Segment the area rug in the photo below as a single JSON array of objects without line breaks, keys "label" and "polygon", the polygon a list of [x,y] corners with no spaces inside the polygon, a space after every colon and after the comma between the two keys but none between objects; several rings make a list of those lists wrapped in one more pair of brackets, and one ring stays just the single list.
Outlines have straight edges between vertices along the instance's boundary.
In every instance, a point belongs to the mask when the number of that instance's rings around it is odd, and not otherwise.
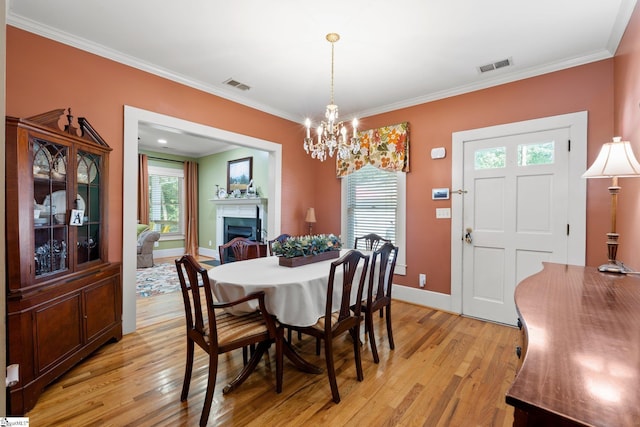
[{"label": "area rug", "polygon": [[[180,291],[180,285],[176,265],[173,263],[163,263],[155,264],[154,267],[137,269],[136,272],[136,294],[138,298],[148,297]],[[219,261],[215,260],[206,260],[199,263],[209,269],[214,266],[220,265]]]},{"label": "area rug", "polygon": [[175,263],[162,263],[148,268],[141,268],[136,270],[136,295],[140,298],[175,292],[180,291],[180,284]]}]

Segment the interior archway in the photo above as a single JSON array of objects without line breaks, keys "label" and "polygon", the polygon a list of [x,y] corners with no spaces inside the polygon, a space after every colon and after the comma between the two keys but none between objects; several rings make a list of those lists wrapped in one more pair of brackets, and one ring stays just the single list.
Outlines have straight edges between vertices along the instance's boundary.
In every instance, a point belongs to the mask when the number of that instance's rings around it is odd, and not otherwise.
[{"label": "interior archway", "polygon": [[137,213],[137,178],[138,128],[140,123],[154,124],[172,128],[214,139],[227,141],[234,145],[263,150],[269,153],[269,180],[268,187],[269,201],[268,230],[272,230],[275,236],[280,234],[281,210],[282,145],[277,143],[247,136],[153,112],[125,105],[124,112],[123,187],[123,255],[122,270],[123,292],[123,334],[132,333],[136,328],[136,291],[135,287],[136,277],[136,235]]}]

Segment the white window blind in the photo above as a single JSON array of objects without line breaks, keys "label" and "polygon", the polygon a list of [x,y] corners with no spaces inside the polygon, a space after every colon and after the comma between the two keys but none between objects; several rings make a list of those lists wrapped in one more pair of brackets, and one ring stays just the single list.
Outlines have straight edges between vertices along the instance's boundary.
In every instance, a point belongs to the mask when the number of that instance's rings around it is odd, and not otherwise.
[{"label": "white window blind", "polygon": [[396,172],[383,171],[372,166],[368,165],[345,177],[347,189],[346,193],[347,223],[347,239],[344,243],[353,248],[355,237],[370,233],[374,233],[386,239],[396,242],[396,228],[398,201],[398,180]]}]

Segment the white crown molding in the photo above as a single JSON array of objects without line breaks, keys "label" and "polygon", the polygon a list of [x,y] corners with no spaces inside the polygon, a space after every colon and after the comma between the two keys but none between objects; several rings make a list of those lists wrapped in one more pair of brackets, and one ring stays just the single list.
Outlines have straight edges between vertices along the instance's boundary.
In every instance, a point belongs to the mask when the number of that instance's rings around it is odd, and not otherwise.
[{"label": "white crown molding", "polygon": [[44,24],[10,13],[7,17],[7,24],[41,36],[120,63],[167,79],[220,97],[294,122],[299,122],[299,117],[295,117],[282,111],[263,104],[254,102],[218,88],[165,69],[118,51],[45,25]]},{"label": "white crown molding", "polygon": [[[461,86],[357,112],[352,114],[355,117],[367,117],[467,93],[521,80],[613,57],[631,16],[637,0],[623,0],[606,47],[590,54],[566,60],[549,63],[540,67],[531,67],[515,73],[503,74]],[[112,60],[223,98],[297,123],[301,120],[297,115],[293,115],[266,105],[249,100],[238,95],[173,72],[107,47],[42,24],[15,14],[10,11],[7,17],[7,24],[41,36]]]},{"label": "white crown molding", "polygon": [[621,3],[618,14],[615,20],[610,37],[607,44],[607,49],[613,56],[615,54],[634,10],[637,0],[622,0]]},{"label": "white crown molding", "polygon": [[609,58],[613,56],[608,50],[602,50],[588,55],[552,63],[539,67],[532,67],[516,73],[511,73],[453,88],[442,91],[432,93],[422,96],[405,100],[395,103],[362,111],[356,116],[365,117],[414,106],[476,91],[533,77],[574,67]]}]

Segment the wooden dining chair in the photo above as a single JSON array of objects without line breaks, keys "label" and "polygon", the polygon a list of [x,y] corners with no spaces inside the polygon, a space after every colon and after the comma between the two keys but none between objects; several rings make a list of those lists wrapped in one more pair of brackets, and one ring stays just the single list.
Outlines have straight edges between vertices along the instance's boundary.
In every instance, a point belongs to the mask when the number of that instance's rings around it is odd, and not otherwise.
[{"label": "wooden dining chair", "polygon": [[260,250],[259,249],[259,243],[243,237],[237,237],[224,244],[219,246],[220,265],[225,263],[225,254],[227,250],[231,250],[236,261],[240,261],[259,257]]},{"label": "wooden dining chair", "polygon": [[268,245],[269,255],[271,256],[276,254],[273,251],[273,243],[277,242],[282,243],[291,236],[288,234],[282,234],[271,240],[268,241]]},{"label": "wooden dining chair", "polygon": [[[202,268],[191,255],[186,254],[175,261],[178,273],[185,309],[187,348],[187,355],[183,385],[181,395],[181,401],[187,401],[193,366],[195,343],[209,355],[208,379],[203,407],[199,426],[206,426],[212,403],[218,367],[218,355],[227,352],[252,345],[257,345],[249,360],[238,375],[223,389],[223,393],[230,392],[242,384],[256,367],[274,339],[276,343],[276,360],[282,360],[277,355],[282,352],[282,340],[276,338],[281,332],[276,329],[275,322],[265,309],[265,295],[263,291],[253,293],[243,298],[230,302],[214,302],[211,286],[206,269]],[[225,312],[224,309],[238,305],[251,300],[258,300],[259,310],[245,315],[237,316]],[[276,365],[276,378],[281,379],[282,363]],[[206,311],[206,319],[203,313],[203,302],[201,296],[201,286],[205,296],[204,306]],[[275,386],[277,392],[281,392],[281,382]]]},{"label": "wooden dining chair", "polygon": [[[358,381],[363,381],[363,375],[360,348],[359,331],[361,316],[360,310],[364,285],[370,257],[356,250],[351,250],[337,260],[331,263],[327,289],[325,316],[319,319],[315,325],[307,327],[302,327],[291,325],[280,325],[283,327],[292,329],[315,337],[324,341],[325,355],[328,376],[334,403],[340,403],[340,397],[337,385],[333,353],[333,340],[344,333],[349,332],[353,338],[354,354]],[[336,281],[336,272],[338,268],[342,268],[342,283],[336,286],[342,286],[341,293],[340,307],[338,311],[333,312],[334,285]],[[352,287],[357,285],[357,295],[356,302],[352,307],[351,302]],[[362,267],[359,279],[355,278],[362,262]],[[276,355],[282,359],[282,351]]]},{"label": "wooden dining chair", "polygon": [[387,332],[389,344],[391,351],[395,348],[392,331],[391,314],[391,304],[392,282],[399,248],[388,242],[373,253],[369,274],[369,283],[366,300],[363,301],[361,310],[364,314],[365,320],[365,332],[368,332],[369,340],[373,358],[375,363],[379,363],[379,359],[376,344],[373,321],[373,312],[385,310]]},{"label": "wooden dining chair", "polygon": [[[354,249],[361,249],[369,251],[375,251],[380,245],[391,241],[380,236],[374,233],[371,233],[355,238]],[[360,243],[364,247],[362,248],[358,247]]]}]

